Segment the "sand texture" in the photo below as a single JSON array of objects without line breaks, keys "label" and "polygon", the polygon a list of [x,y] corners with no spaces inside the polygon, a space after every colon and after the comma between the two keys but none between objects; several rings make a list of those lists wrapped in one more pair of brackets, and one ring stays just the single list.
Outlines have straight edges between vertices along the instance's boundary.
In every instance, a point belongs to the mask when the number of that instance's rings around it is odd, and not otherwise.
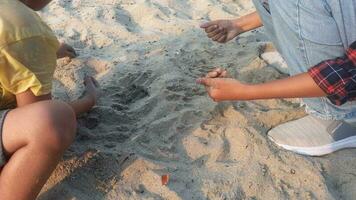
[{"label": "sand texture", "polygon": [[[55,0],[40,14],[54,30],[58,37],[74,46],[81,56],[72,60],[65,59],[59,60],[54,83],[54,97],[67,101],[81,96],[83,91],[82,80],[85,75],[94,75],[99,81],[103,90],[98,105],[88,114],[79,118],[78,134],[75,142],[68,151],[40,195],[39,200],[110,200],[181,199],[185,200],[196,199],[222,200],[227,199],[356,199],[356,150],[346,150],[321,158],[312,158],[296,155],[278,148],[267,139],[267,130],[279,124],[305,115],[297,100],[288,99],[261,101],[216,103],[207,98],[204,88],[196,84],[195,80],[216,66],[225,67],[236,78],[242,81],[255,83],[285,77],[287,73],[283,62],[274,51],[262,29],[241,35],[238,40],[222,45],[211,42],[199,27],[201,22],[213,19],[238,17],[255,10],[250,0]],[[167,185],[162,186],[160,177],[169,173],[170,179]]]}]

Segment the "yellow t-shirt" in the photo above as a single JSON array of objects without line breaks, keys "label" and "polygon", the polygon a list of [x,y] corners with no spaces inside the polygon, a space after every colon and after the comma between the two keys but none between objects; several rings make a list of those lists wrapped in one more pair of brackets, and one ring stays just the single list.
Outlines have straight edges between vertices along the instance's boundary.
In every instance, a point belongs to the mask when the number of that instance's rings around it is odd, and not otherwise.
[{"label": "yellow t-shirt", "polygon": [[51,91],[53,75],[56,64],[56,53],[59,47],[59,42],[52,31],[41,19],[36,13],[18,0],[0,0],[0,6],[1,10],[0,15],[0,109],[4,109],[16,104],[15,95],[23,92],[29,89],[37,96],[49,94]]}]

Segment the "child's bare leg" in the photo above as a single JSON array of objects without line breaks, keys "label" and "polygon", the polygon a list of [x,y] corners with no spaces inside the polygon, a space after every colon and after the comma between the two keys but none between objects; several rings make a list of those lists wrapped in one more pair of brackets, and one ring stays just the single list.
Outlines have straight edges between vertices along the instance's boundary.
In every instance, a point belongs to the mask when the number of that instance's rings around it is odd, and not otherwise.
[{"label": "child's bare leg", "polygon": [[74,139],[76,127],[76,119],[72,108],[65,103],[58,101],[42,101],[9,111],[4,123],[3,135],[3,142],[6,153],[12,157],[4,167],[0,175],[0,195],[1,199],[12,200],[31,200],[35,199],[48,178],[61,158],[63,152],[67,149]]}]

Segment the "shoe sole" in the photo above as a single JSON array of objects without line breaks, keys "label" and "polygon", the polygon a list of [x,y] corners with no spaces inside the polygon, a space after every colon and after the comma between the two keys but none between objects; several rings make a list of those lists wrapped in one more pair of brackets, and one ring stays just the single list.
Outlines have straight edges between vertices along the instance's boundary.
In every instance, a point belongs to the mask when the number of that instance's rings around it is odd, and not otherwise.
[{"label": "shoe sole", "polygon": [[333,143],[321,146],[313,147],[297,147],[288,145],[280,144],[275,141],[274,141],[272,137],[269,137],[270,140],[274,142],[278,146],[290,151],[303,155],[312,156],[321,156],[329,154],[342,149],[351,148],[356,148],[356,136],[352,136],[338,141]]}]

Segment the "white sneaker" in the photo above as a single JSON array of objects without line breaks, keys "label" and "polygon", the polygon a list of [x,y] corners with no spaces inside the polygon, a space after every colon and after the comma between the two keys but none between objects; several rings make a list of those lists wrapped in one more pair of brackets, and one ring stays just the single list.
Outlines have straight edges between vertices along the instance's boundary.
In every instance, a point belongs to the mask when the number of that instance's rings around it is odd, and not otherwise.
[{"label": "white sneaker", "polygon": [[287,150],[300,154],[312,156],[322,156],[336,151],[341,149],[350,148],[356,148],[356,128],[347,123],[342,121],[324,120],[309,115],[300,119],[282,124],[272,129],[268,133],[268,137],[279,146]]}]

